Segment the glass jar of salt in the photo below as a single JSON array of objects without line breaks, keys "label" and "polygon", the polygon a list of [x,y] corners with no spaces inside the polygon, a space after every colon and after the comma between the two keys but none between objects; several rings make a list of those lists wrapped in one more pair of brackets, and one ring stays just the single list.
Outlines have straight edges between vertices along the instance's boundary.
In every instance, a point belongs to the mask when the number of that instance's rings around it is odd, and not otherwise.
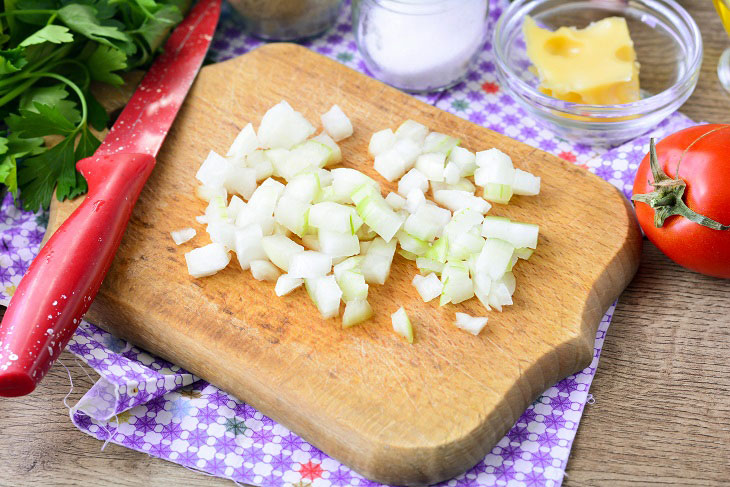
[{"label": "glass jar of salt", "polygon": [[355,0],[353,6],[353,22],[358,47],[368,69],[379,79],[395,87],[411,92],[425,92],[445,89],[459,82],[466,74],[469,66],[482,49],[487,35],[488,0]]}]

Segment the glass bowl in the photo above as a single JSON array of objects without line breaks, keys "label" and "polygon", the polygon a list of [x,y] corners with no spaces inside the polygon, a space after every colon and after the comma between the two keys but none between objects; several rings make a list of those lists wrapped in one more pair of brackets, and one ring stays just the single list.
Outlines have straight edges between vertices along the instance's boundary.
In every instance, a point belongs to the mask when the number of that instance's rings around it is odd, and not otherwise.
[{"label": "glass bowl", "polygon": [[[689,14],[674,0],[515,0],[500,17],[492,36],[499,82],[522,106],[526,111],[559,135],[569,139],[592,144],[616,144],[639,136],[657,125],[682,105],[695,89],[702,60],[702,42],[699,28]],[[522,29],[524,18],[529,15],[540,25],[554,30],[562,26],[584,27],[605,17],[618,16],[626,19],[640,66],[640,80],[641,100],[632,103],[611,105],[592,105],[567,102],[547,96],[538,90],[539,80],[530,68],[531,64],[527,56]]]}]

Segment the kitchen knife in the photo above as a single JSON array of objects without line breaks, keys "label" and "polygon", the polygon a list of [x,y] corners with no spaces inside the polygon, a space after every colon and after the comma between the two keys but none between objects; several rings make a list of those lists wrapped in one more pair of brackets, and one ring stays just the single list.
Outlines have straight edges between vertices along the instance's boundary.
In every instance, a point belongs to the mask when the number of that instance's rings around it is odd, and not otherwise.
[{"label": "kitchen knife", "polygon": [[65,347],[95,297],[116,253],[136,201],[155,164],[155,158],[174,119],[205,57],[220,15],[221,0],[200,0],[170,36],[159,59],[152,65],[112,128],[94,155],[78,162],[77,168],[87,180],[89,189],[84,201],[45,244],[16,289],[0,326],[0,396],[12,397],[30,394]]}]

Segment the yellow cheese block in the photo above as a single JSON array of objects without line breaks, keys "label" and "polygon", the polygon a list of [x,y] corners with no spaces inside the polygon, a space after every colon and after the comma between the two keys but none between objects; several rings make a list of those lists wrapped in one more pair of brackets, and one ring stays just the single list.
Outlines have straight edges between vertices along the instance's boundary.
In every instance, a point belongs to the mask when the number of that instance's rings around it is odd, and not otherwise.
[{"label": "yellow cheese block", "polygon": [[555,98],[576,103],[602,105],[627,103],[639,100],[639,65],[625,19],[618,17],[605,18],[582,29],[571,27],[561,27],[554,32],[540,27],[529,15],[524,21],[523,29],[527,47],[527,53],[540,79],[540,91]]}]

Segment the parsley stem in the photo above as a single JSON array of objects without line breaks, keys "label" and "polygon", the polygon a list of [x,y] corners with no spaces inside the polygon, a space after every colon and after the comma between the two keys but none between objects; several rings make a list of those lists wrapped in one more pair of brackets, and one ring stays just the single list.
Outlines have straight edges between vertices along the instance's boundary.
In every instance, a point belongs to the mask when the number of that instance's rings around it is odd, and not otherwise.
[{"label": "parsley stem", "polygon": [[88,110],[84,94],[77,84],[65,77],[52,72],[46,72],[42,73],[37,73],[37,77],[47,77],[55,79],[68,85],[77,95],[80,101],[82,109],[82,117],[72,135],[74,135],[79,132],[82,128],[86,126]]},{"label": "parsley stem", "polygon": [[70,45],[57,49],[51,54],[25,66],[22,71],[0,80],[0,89],[5,86],[14,84],[18,81],[27,78],[28,74],[41,68],[47,69],[49,68],[43,67],[48,64],[56,58],[66,55],[70,49]]},{"label": "parsley stem", "polygon": [[90,83],[90,74],[88,68],[82,63],[74,59],[64,59],[55,64],[54,68],[61,65],[66,64],[72,64],[78,67],[80,71],[82,71],[84,75],[84,81],[82,84],[82,90],[87,89]]},{"label": "parsley stem", "polygon": [[18,85],[6,94],[0,98],[0,107],[11,101],[21,94],[31,86],[39,79],[36,78],[32,78]]}]

